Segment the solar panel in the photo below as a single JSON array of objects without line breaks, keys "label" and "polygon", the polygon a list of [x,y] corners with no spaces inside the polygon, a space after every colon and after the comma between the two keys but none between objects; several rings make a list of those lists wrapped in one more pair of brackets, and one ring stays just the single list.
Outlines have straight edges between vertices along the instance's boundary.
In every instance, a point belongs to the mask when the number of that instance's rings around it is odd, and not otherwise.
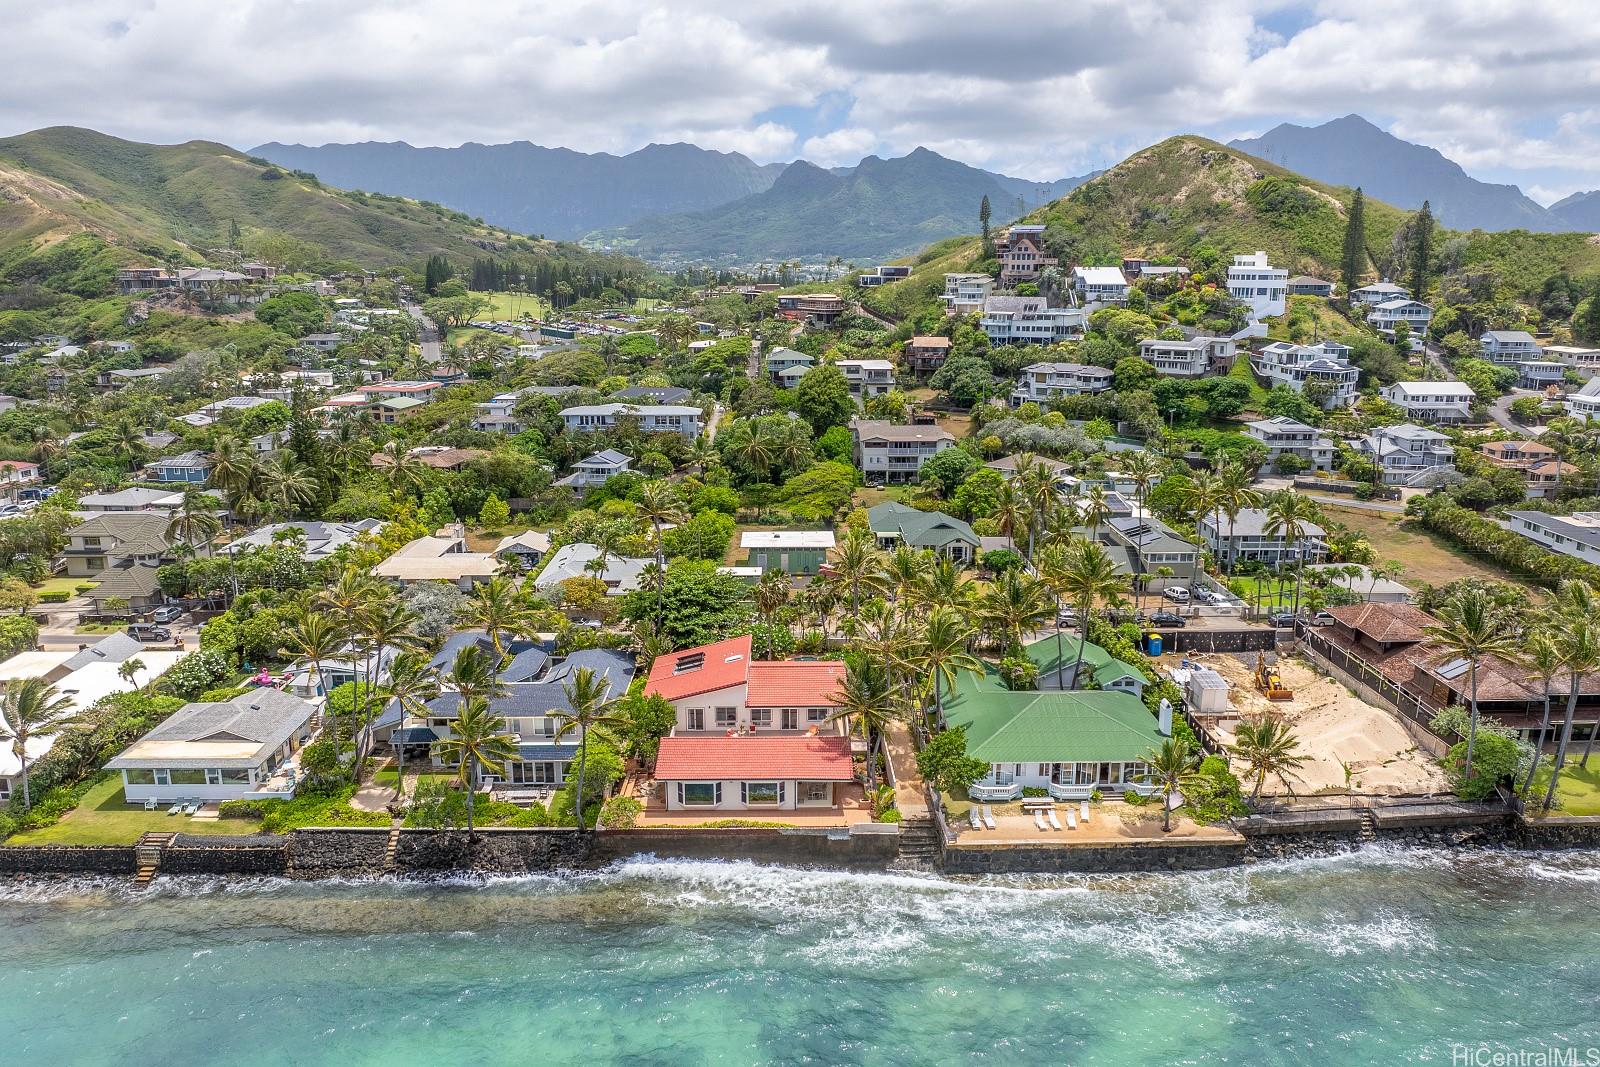
[{"label": "solar panel", "polygon": [[1437,670],[1438,675],[1447,680],[1453,680],[1467,671],[1471,664],[1469,659],[1463,658],[1458,658],[1446,663]]}]

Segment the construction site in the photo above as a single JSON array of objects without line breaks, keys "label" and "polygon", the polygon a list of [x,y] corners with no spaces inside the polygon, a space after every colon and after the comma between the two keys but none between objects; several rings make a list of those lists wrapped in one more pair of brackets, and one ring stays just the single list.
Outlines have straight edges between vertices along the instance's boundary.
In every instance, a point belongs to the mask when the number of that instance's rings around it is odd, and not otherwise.
[{"label": "construction site", "polygon": [[[1295,795],[1346,791],[1387,795],[1424,794],[1448,790],[1447,782],[1435,759],[1415,742],[1404,722],[1388,709],[1369,704],[1338,682],[1296,657],[1254,653],[1189,654],[1186,658],[1191,667],[1210,668],[1228,685],[1226,703],[1214,692],[1190,703],[1217,740],[1232,745],[1239,722],[1273,715],[1290,724],[1306,762],[1289,774]],[[1265,793],[1284,793],[1283,785],[1269,777]],[[1236,760],[1236,774],[1244,769]]]}]

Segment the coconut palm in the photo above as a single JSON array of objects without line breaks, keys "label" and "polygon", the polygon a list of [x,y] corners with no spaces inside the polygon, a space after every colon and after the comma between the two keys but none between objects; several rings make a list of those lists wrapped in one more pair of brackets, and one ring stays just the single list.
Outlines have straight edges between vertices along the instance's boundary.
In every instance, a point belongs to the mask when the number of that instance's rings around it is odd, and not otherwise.
[{"label": "coconut palm", "polygon": [[32,739],[51,736],[72,725],[77,721],[72,700],[61,694],[53,684],[41,678],[28,678],[9,683],[0,702],[0,740],[10,740],[14,754],[20,762],[24,812],[31,810],[31,794],[29,778],[30,760],[27,745]]},{"label": "coconut palm", "polygon": [[196,488],[185,489],[179,509],[173,513],[165,531],[168,540],[188,546],[204,545],[207,557],[211,555],[212,541],[221,530],[222,524],[204,505],[205,495]]},{"label": "coconut palm", "polygon": [[587,830],[583,814],[587,743],[592,729],[598,726],[619,726],[624,719],[608,710],[614,705],[609,679],[585,667],[577,669],[571,681],[562,686],[570,708],[552,711],[551,715],[557,722],[556,736],[558,740],[575,731],[579,733],[578,767],[574,807],[580,834]]},{"label": "coconut palm", "polygon": [[1564,768],[1573,730],[1577,703],[1584,677],[1600,669],[1600,622],[1596,622],[1596,614],[1600,609],[1600,600],[1591,586],[1580,580],[1566,580],[1558,588],[1555,610],[1559,622],[1558,639],[1564,667],[1568,676],[1568,692],[1562,729],[1550,779],[1542,805],[1545,810],[1553,804],[1561,772]]},{"label": "coconut palm", "polygon": [[452,727],[450,737],[436,743],[435,751],[443,761],[457,765],[457,773],[466,789],[467,822],[469,838],[474,835],[474,810],[476,789],[480,770],[487,770],[497,775],[502,774],[504,762],[518,757],[517,739],[507,731],[504,719],[492,713],[488,699],[480,695],[475,695],[463,701]]},{"label": "coconut palm", "polygon": [[767,655],[769,659],[776,655],[772,630],[777,615],[788,603],[792,591],[788,575],[780,569],[773,569],[764,573],[754,590],[753,599],[758,616],[766,629]]},{"label": "coconut palm", "polygon": [[[317,681],[312,697],[325,697],[322,669],[322,663],[343,646],[349,637],[348,616],[326,611],[317,610],[308,602],[297,605],[290,627],[284,634],[283,645],[291,653],[310,662],[312,675]],[[333,725],[335,742],[338,737],[338,727],[335,719]]]},{"label": "coconut palm", "polygon": [[1112,517],[1113,509],[1103,486],[1095,483],[1087,489],[1078,502],[1080,522],[1089,527],[1091,540],[1098,541],[1098,528]]},{"label": "coconut palm", "polygon": [[1118,573],[1114,562],[1102,546],[1093,541],[1078,541],[1064,551],[1062,570],[1056,571],[1053,580],[1062,593],[1077,609],[1080,620],[1080,638],[1074,670],[1073,688],[1081,688],[1081,668],[1088,637],[1091,614],[1097,604],[1112,606],[1121,603],[1125,578]]},{"label": "coconut palm", "polygon": [[941,607],[958,610],[969,606],[974,590],[974,583],[966,577],[960,564],[947,557],[941,557],[932,564],[918,593],[919,606],[929,609]]},{"label": "coconut palm", "polygon": [[975,631],[967,617],[954,608],[939,606],[932,609],[910,651],[910,658],[917,670],[931,677],[935,714],[942,719],[942,693],[945,688],[955,689],[963,672],[982,676],[985,666],[969,649]]},{"label": "coconut palm", "polygon": [[1310,756],[1298,753],[1299,741],[1287,723],[1274,715],[1267,715],[1256,720],[1242,719],[1235,735],[1235,743],[1228,748],[1231,754],[1246,764],[1246,779],[1254,782],[1250,798],[1252,803],[1258,800],[1269,775],[1273,777],[1288,791],[1293,791],[1290,779],[1294,770],[1310,760]]},{"label": "coconut palm", "polygon": [[450,674],[451,687],[457,692],[463,702],[473,697],[482,697],[488,701],[504,696],[507,690],[505,684],[499,681],[488,656],[478,644],[470,644],[459,650],[451,665]]},{"label": "coconut palm", "polygon": [[[1238,460],[1225,460],[1219,468],[1216,484],[1215,508],[1228,519],[1229,540],[1231,545],[1238,515],[1244,510],[1259,507],[1263,498],[1262,492],[1253,488],[1254,473]],[[1231,555],[1227,565],[1227,574],[1231,576],[1235,560]]]},{"label": "coconut palm", "polygon": [[1029,511],[1027,504],[1018,489],[1014,479],[1005,483],[999,488],[995,511],[992,517],[997,524],[1000,534],[1009,539],[1014,546],[1018,542],[1018,533],[1030,526]]},{"label": "coconut palm", "polygon": [[[662,527],[667,524],[680,524],[687,521],[688,516],[681,504],[676,491],[670,483],[663,481],[655,481],[644,485],[638,506],[640,517],[651,523],[654,532],[655,562],[663,577],[666,565],[662,535]],[[657,621],[659,625],[664,607],[664,581],[657,583]]]},{"label": "coconut palm", "polygon": [[[386,706],[391,700],[397,705],[400,715],[396,729],[403,729],[407,715],[425,719],[428,711],[427,703],[440,695],[441,685],[437,672],[431,667],[427,656],[409,649],[397,656],[390,670],[388,680],[376,689],[375,694],[380,702]],[[405,744],[394,745],[397,755],[396,800],[404,796],[404,770]]]},{"label": "coconut palm", "polygon": [[1438,613],[1440,624],[1423,628],[1445,659],[1466,659],[1469,673],[1470,704],[1465,776],[1469,778],[1474,774],[1474,749],[1479,718],[1478,695],[1478,675],[1483,660],[1490,655],[1513,660],[1518,655],[1521,642],[1487,592],[1480,587],[1467,587],[1445,603]]},{"label": "coconut palm", "polygon": [[1207,469],[1190,472],[1180,495],[1184,509],[1196,524],[1216,510],[1221,492],[1220,480],[1214,471]]},{"label": "coconut palm", "polygon": [[1138,505],[1143,513],[1150,488],[1162,479],[1165,472],[1165,465],[1159,456],[1146,450],[1124,454],[1119,460],[1123,475],[1134,483]]},{"label": "coconut palm", "polygon": [[1022,647],[1022,634],[1035,628],[1053,617],[1055,611],[1053,598],[1049,588],[1043,581],[1018,569],[1011,569],[1002,574],[980,594],[975,605],[977,613],[984,626],[998,633],[1008,654]]},{"label": "coconut palm", "polygon": [[117,673],[120,679],[129,685],[131,690],[139,688],[136,680],[139,672],[147,669],[144,661],[136,656],[124,661],[118,666]]},{"label": "coconut palm", "polygon": [[830,698],[837,709],[829,717],[829,722],[844,720],[860,730],[867,744],[866,768],[869,794],[876,789],[876,760],[879,743],[895,719],[893,690],[888,669],[881,663],[869,658],[857,669],[849,669]]},{"label": "coconut palm", "polygon": [[316,500],[319,483],[306,469],[293,467],[281,462],[272,462],[260,466],[258,472],[261,499],[274,512],[292,517]]},{"label": "coconut palm", "polygon": [[872,589],[872,579],[881,569],[881,555],[874,544],[870,534],[854,529],[849,529],[838,543],[834,558],[830,565],[834,580],[849,593],[852,615],[860,614],[862,589]]},{"label": "coconut palm", "polygon": [[497,673],[506,650],[504,637],[531,630],[533,621],[532,612],[517,599],[516,588],[510,579],[497,576],[476,586],[468,598],[459,605],[457,610],[461,621],[468,626],[483,630],[489,638],[496,656],[490,668]]},{"label": "coconut palm", "polygon": [[365,683],[357,688],[362,697],[363,717],[369,714],[374,702],[371,698],[386,650],[391,648],[401,651],[420,648],[422,643],[416,632],[419,617],[399,599],[386,599],[369,602],[358,611],[353,621],[357,631],[365,637],[366,652],[363,663]]},{"label": "coconut palm", "polygon": [[253,453],[245,443],[230,435],[218,437],[211,454],[212,464],[209,483],[235,498],[246,496],[255,473],[256,463]]},{"label": "coconut palm", "polygon": [[1172,807],[1168,799],[1175,793],[1181,794],[1186,787],[1192,787],[1200,782],[1199,767],[1203,756],[1182,737],[1169,737],[1163,741],[1159,749],[1153,749],[1140,758],[1147,768],[1139,777],[1144,781],[1158,783],[1163,805],[1163,832],[1170,832]]},{"label": "coconut palm", "polygon": [[[1303,539],[1319,513],[1314,501],[1291,490],[1285,489],[1274,493],[1267,499],[1266,518],[1263,528],[1268,535],[1280,536],[1294,553],[1295,569],[1294,611],[1299,612],[1304,558]],[[1234,549],[1230,543],[1230,554]]]},{"label": "coconut palm", "polygon": [[1049,466],[1025,453],[1019,456],[1015,475],[1011,482],[1021,505],[1025,512],[1028,535],[1028,558],[1033,559],[1036,533],[1044,528],[1050,515],[1060,507],[1060,498],[1054,473]]},{"label": "coconut palm", "polygon": [[1564,664],[1561,646],[1552,625],[1546,620],[1541,620],[1524,639],[1518,661],[1523,667],[1536,673],[1542,681],[1542,718],[1533,752],[1533,756],[1520,792],[1525,796],[1530,789],[1542,757],[1544,747],[1547,742],[1551,720],[1551,685],[1554,677],[1562,671]]},{"label": "coconut palm", "polygon": [[406,495],[418,493],[427,486],[432,470],[418,458],[391,441],[377,454],[383,458],[377,466],[383,471],[392,491]]},{"label": "coconut palm", "polygon": [[883,561],[880,581],[884,589],[891,597],[902,618],[909,619],[915,607],[920,592],[924,587],[932,566],[934,556],[929,552],[901,543]]}]

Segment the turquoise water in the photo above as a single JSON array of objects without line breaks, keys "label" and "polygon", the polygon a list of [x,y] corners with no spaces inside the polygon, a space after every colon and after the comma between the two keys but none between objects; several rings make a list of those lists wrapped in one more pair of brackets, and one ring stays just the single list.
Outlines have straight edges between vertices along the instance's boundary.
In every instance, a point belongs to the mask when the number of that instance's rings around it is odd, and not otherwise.
[{"label": "turquoise water", "polygon": [[1197,875],[962,882],[902,876],[822,873],[746,865],[639,860],[593,875],[430,885],[163,881],[142,892],[118,884],[0,889],[0,1063],[42,1065],[655,1064],[867,1063],[1140,1064],[1450,1064],[1453,1043],[1510,1051],[1600,1044],[1600,854],[1459,854],[1368,849],[1360,853]]}]

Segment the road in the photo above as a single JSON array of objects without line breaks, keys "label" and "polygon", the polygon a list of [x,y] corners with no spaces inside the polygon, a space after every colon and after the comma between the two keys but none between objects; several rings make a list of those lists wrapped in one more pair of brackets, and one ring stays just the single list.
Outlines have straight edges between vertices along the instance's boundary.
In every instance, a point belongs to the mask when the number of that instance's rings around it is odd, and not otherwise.
[{"label": "road", "polygon": [[430,365],[440,363],[443,357],[439,331],[435,323],[423,315],[419,306],[414,304],[406,304],[405,309],[418,324],[421,353],[423,361]]},{"label": "road", "polygon": [[1541,396],[1536,390],[1513,390],[1512,393],[1491,402],[1487,409],[1492,420],[1502,427],[1514,433],[1535,435],[1542,433],[1543,427],[1527,427],[1517,422],[1511,415],[1510,406],[1513,402],[1523,396]]},{"label": "road", "polygon": [[1364,501],[1350,497],[1318,496],[1307,494],[1313,500],[1320,503],[1353,509],[1404,515],[1406,511],[1405,506],[1401,504],[1372,501]]}]

